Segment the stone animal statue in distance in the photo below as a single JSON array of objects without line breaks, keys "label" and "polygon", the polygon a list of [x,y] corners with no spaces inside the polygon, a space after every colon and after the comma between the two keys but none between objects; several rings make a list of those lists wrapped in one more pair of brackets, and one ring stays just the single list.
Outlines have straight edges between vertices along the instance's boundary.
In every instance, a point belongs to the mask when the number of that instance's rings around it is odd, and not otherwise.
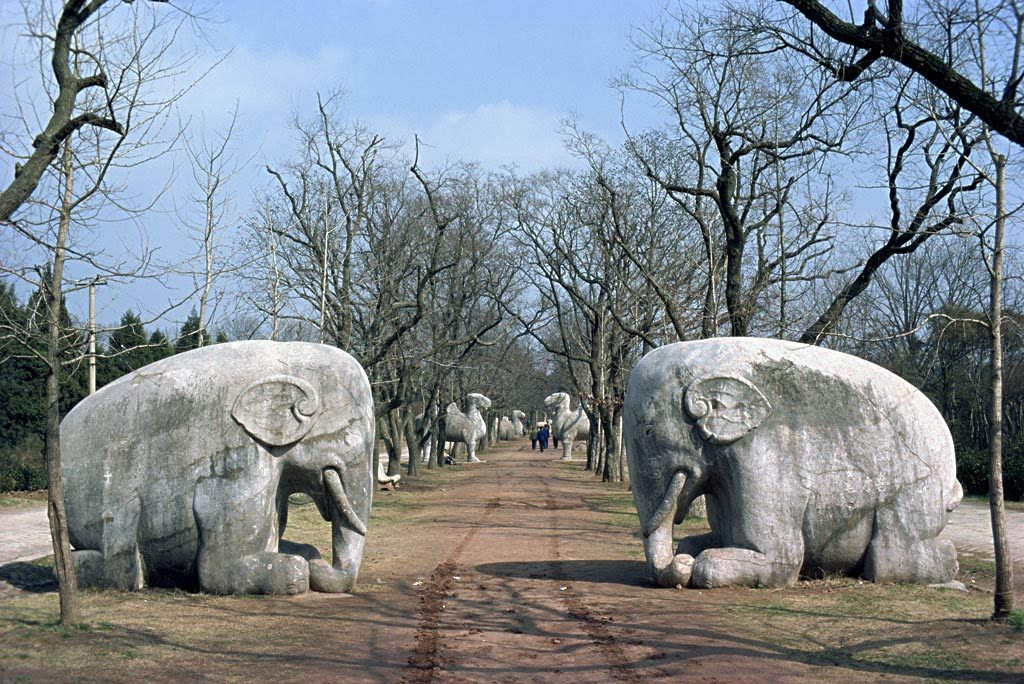
[{"label": "stone animal statue in distance", "polygon": [[520,410],[516,409],[512,411],[512,428],[514,437],[518,438],[524,436],[526,433],[526,428],[524,422],[523,422],[526,417],[526,413]]},{"label": "stone animal statue in distance", "polygon": [[[624,435],[632,485],[650,575],[659,586],[781,586],[793,584],[800,577],[838,571],[876,581],[944,583],[952,579],[958,569],[954,545],[938,537],[963,495],[956,477],[952,437],[940,413],[920,391],[896,375],[862,359],[820,347],[770,339],[720,338],[670,344],[647,354],[631,373],[623,409]],[[692,501],[704,494],[711,533],[684,538],[673,552],[673,524],[681,522]]]},{"label": "stone animal statue in distance", "polygon": [[429,463],[433,445],[433,421],[422,412],[415,416],[414,421],[414,430],[417,438],[420,442],[422,446],[421,450],[422,454],[422,463],[426,464]]},{"label": "stone animal statue in distance", "polygon": [[476,449],[478,444],[487,434],[486,424],[481,411],[490,408],[491,404],[490,398],[478,393],[470,393],[464,398],[465,412],[460,411],[456,403],[452,402],[446,407],[445,438],[446,442],[460,442],[465,444],[467,449],[467,462],[477,463],[481,462],[476,455]]},{"label": "stone animal statue in distance", "polygon": [[[361,366],[348,354],[331,346],[298,342],[244,341],[207,346],[150,364],[111,383],[75,406],[60,424],[63,452],[62,472],[73,561],[80,585],[136,590],[145,585],[172,586],[224,594],[247,593],[292,594],[308,591],[345,592],[353,588],[361,562],[373,491],[374,410],[369,382]],[[307,493],[332,529],[332,564],[327,563],[313,546],[284,541],[290,493]]]},{"label": "stone animal statue in distance", "polygon": [[562,460],[567,461],[571,460],[573,442],[578,440],[585,441],[589,438],[590,421],[581,404],[576,410],[570,410],[570,396],[564,392],[556,392],[545,398],[544,403],[548,411],[552,413],[553,417],[550,422],[552,435],[561,442],[563,451]]},{"label": "stone animal statue in distance", "polygon": [[514,439],[518,436],[515,432],[514,425],[511,419],[506,416],[502,416],[500,420],[498,435],[500,440],[508,441]]}]

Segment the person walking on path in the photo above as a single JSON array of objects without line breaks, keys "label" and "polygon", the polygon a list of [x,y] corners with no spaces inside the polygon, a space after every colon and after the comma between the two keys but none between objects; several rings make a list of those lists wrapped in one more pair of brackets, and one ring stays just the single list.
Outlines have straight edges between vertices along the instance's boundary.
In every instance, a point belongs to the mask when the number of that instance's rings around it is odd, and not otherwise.
[{"label": "person walking on path", "polygon": [[538,437],[540,430],[539,426],[535,426],[531,432],[531,450],[536,450],[538,441]]},{"label": "person walking on path", "polygon": [[538,438],[541,454],[547,448],[550,432],[548,426],[544,425],[540,430],[538,434]]}]

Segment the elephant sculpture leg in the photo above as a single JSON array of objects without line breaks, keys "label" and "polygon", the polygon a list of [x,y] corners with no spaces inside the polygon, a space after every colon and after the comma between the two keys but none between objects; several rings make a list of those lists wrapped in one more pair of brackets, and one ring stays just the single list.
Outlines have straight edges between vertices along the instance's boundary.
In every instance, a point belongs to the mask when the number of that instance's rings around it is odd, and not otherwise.
[{"label": "elephant sculpture leg", "polygon": [[[644,533],[645,550],[651,576],[659,586],[669,587],[678,585],[705,588],[734,585],[749,586],[786,586],[796,582],[803,559],[804,548],[799,525],[772,527],[771,521],[800,515],[779,503],[772,503],[770,485],[755,477],[744,477],[742,488],[750,497],[742,502],[716,496],[708,498],[708,513],[716,532],[684,538],[673,554],[673,527],[701,487],[699,475],[679,471],[672,477],[670,484]],[[738,539],[751,546],[738,546]]]},{"label": "elephant sculpture leg", "polygon": [[908,510],[907,501],[916,501],[916,497],[911,496],[894,502],[888,502],[875,512],[871,540],[865,553],[863,577],[876,582],[897,582],[926,581],[936,583],[944,583],[953,579],[958,571],[958,564],[954,545],[949,541],[938,538],[940,526],[923,524],[920,511]]},{"label": "elephant sculpture leg", "polygon": [[[223,594],[253,593],[272,594],[295,594],[307,591],[310,583],[308,562],[301,556],[265,550],[277,544],[275,497],[264,492],[255,496],[246,484],[237,479],[213,476],[199,482],[195,492],[194,511],[202,542],[198,556],[199,581],[203,590]],[[225,508],[223,501],[232,501],[232,507]]]},{"label": "elephant sculpture leg", "polygon": [[[719,533],[691,539],[688,546],[696,550],[702,545],[708,545],[695,557],[689,586],[701,588],[724,586],[788,586],[796,583],[804,557],[804,543],[799,524],[802,507],[789,507],[772,499],[771,485],[752,473],[746,473],[746,477],[741,477],[740,490],[747,492],[747,498],[735,502],[726,497],[708,497],[708,514]],[[790,525],[774,526],[771,521],[790,520]]]},{"label": "elephant sculpture leg", "polygon": [[709,588],[723,586],[789,586],[796,583],[799,573],[801,558],[788,554],[768,554],[744,548],[729,547],[707,549],[694,560],[689,586],[700,588]]},{"label": "elephant sculpture leg", "polygon": [[141,589],[145,580],[143,563],[137,540],[141,503],[137,495],[133,495],[130,499],[119,506],[116,512],[110,510],[103,517],[99,549],[81,549],[71,552],[78,587],[101,587],[106,586],[128,591]]}]

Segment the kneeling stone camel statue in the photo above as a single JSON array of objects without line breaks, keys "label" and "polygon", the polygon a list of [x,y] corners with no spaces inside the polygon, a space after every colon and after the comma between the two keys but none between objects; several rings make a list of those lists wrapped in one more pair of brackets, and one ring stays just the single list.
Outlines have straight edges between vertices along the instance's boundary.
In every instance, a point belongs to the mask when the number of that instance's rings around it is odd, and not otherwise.
[{"label": "kneeling stone camel statue", "polygon": [[517,435],[514,432],[513,424],[510,418],[506,416],[501,416],[498,433],[499,439],[506,441],[514,439]]},{"label": "kneeling stone camel statue", "polygon": [[569,461],[571,457],[572,444],[576,440],[587,440],[589,436],[589,420],[581,405],[574,411],[570,411],[570,396],[564,392],[558,392],[550,395],[545,399],[545,407],[555,415],[551,421],[552,435],[562,442],[563,450],[562,460]]},{"label": "kneeling stone camel statue", "polygon": [[487,434],[486,424],[481,413],[481,409],[488,409],[491,405],[490,399],[480,393],[471,393],[466,395],[464,402],[466,412],[460,411],[456,403],[452,402],[446,407],[445,441],[450,442],[461,442],[466,444],[467,450],[467,462],[482,462],[475,455],[478,442]]},{"label": "kneeling stone camel statue", "polygon": [[519,410],[512,410],[512,420],[506,416],[502,416],[499,429],[499,438],[506,441],[517,439],[523,436],[525,432],[522,419],[526,417],[525,413]]}]

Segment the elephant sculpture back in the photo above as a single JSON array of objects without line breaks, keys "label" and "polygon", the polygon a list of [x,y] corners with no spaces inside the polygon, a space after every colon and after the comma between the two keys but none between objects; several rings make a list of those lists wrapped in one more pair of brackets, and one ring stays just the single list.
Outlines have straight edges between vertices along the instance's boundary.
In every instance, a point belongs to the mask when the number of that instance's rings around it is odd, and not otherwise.
[{"label": "elephant sculpture back", "polygon": [[[939,411],[918,389],[892,373],[863,359],[819,347],[770,339],[720,338],[667,345],[646,355],[632,372],[623,409],[624,433],[634,494],[652,575],[660,584],[786,584],[795,581],[798,572],[858,572],[871,579],[907,581],[947,581],[956,570],[955,553],[937,537],[963,494],[956,477],[952,438]],[[679,522],[692,501],[705,494],[712,534],[680,544],[679,554],[670,552],[672,522]]]},{"label": "elephant sculpture back", "polygon": [[[61,422],[62,472],[72,547],[107,552],[124,543],[140,557],[148,585],[196,586],[200,538],[199,519],[205,508],[239,506],[234,497],[249,497],[252,510],[238,514],[254,516],[253,526],[270,525],[259,534],[277,533],[279,508],[289,492],[314,489],[323,514],[331,507],[324,503],[324,477],[331,470],[344,484],[347,525],[365,528],[372,496],[373,401],[367,377],[359,364],[345,352],[325,345],[294,342],[246,341],[209,346],[167,358],[125,375],[79,403]],[[209,519],[220,514],[214,511],[205,513]]]}]

